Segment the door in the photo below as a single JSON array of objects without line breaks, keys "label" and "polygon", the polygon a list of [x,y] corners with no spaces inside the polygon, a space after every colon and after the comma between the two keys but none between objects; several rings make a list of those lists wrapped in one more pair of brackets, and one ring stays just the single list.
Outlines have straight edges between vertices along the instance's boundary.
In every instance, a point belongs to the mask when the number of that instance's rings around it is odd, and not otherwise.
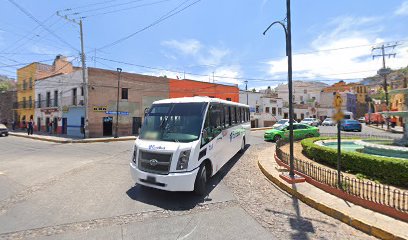
[{"label": "door", "polygon": [[113,118],[111,117],[103,117],[103,136],[112,136],[112,126]]},{"label": "door", "polygon": [[139,135],[139,130],[141,127],[142,122],[141,117],[133,117],[132,132],[133,135]]},{"label": "door", "polygon": [[53,132],[53,133],[57,134],[58,132],[57,133],[58,127],[58,118],[56,117],[54,117],[53,122],[53,130],[52,128]]},{"label": "door", "polygon": [[47,117],[45,123],[46,128],[46,132],[49,132],[50,130],[50,125],[49,127],[50,119],[51,118]]},{"label": "door", "polygon": [[67,134],[67,118],[62,118],[62,134]]}]

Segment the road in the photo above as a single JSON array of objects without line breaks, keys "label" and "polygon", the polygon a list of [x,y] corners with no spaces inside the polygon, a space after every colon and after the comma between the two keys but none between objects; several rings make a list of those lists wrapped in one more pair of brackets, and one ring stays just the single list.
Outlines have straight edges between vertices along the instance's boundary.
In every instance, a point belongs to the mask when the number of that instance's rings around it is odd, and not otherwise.
[{"label": "road", "polygon": [[208,196],[204,198],[198,197],[190,193],[171,193],[134,185],[131,179],[128,166],[131,153],[132,141],[124,142],[73,144],[58,144],[14,137],[0,138],[0,239],[317,239],[370,239],[371,237],[354,229],[311,208],[282,191],[266,179],[257,167],[257,153],[266,148],[273,148],[275,144],[263,142],[263,131],[253,132],[250,145],[244,154],[238,154],[210,181]]}]

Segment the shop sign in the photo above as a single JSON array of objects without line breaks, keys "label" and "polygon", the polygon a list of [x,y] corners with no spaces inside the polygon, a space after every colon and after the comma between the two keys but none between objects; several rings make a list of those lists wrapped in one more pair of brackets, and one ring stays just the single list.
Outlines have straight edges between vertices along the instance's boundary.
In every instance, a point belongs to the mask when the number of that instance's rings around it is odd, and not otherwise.
[{"label": "shop sign", "polygon": [[107,110],[107,106],[93,106],[93,111],[96,112],[106,112]]}]

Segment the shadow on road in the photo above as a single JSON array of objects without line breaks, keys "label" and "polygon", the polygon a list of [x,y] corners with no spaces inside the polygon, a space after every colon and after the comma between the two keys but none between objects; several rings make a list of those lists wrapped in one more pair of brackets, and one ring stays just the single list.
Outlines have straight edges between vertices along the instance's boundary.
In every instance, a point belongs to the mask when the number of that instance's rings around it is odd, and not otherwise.
[{"label": "shadow on road", "polygon": [[211,193],[214,189],[222,180],[226,176],[230,170],[246,152],[250,145],[247,145],[243,153],[238,153],[233,157],[208,181],[207,186],[207,192],[206,196],[199,196],[191,192],[169,192],[140,185],[136,185],[128,190],[126,193],[133,200],[142,202],[146,204],[153,205],[160,208],[168,210],[177,211],[183,211],[192,209],[196,206],[200,204],[212,203]]}]

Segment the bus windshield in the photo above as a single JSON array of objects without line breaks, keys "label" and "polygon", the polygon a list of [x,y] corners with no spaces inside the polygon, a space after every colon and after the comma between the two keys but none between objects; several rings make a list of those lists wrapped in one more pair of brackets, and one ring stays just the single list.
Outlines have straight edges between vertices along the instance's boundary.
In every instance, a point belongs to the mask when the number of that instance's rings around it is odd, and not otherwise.
[{"label": "bus windshield", "polygon": [[141,130],[140,139],[164,141],[185,142],[191,142],[199,139],[201,133],[201,129],[205,111],[208,103],[196,103],[179,103],[157,104],[153,104],[149,112],[145,118],[144,123]]}]

